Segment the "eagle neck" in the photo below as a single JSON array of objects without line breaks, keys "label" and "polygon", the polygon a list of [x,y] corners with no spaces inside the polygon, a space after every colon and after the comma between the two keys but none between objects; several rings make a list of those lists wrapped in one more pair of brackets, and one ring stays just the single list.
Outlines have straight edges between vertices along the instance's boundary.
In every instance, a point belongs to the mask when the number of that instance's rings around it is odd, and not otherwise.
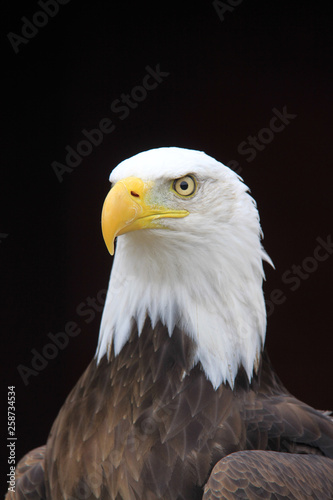
[{"label": "eagle neck", "polygon": [[228,261],[219,251],[207,256],[207,246],[198,239],[195,252],[190,252],[186,242],[182,245],[182,240],[171,231],[159,238],[159,230],[147,230],[144,236],[138,231],[124,235],[118,239],[118,244],[102,319],[97,355],[98,360],[112,349],[117,356],[128,339],[134,327],[140,336],[147,316],[153,327],[159,322],[167,327],[170,337],[176,327],[185,332],[194,342],[196,349],[194,363],[200,362],[205,373],[215,388],[227,381],[232,388],[240,367],[243,366],[250,381],[258,368],[259,360],[265,337],[266,317],[262,288],[263,273],[261,257],[244,262],[243,254],[238,262],[236,253],[233,262]]}]

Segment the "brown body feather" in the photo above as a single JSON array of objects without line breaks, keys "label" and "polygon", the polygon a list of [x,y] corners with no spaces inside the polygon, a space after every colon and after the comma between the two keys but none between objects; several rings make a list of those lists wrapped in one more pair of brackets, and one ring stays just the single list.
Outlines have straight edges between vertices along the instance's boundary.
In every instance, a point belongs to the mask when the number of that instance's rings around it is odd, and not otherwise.
[{"label": "brown body feather", "polygon": [[[333,458],[333,424],[329,417],[292,397],[283,386],[272,370],[267,355],[263,354],[259,371],[250,384],[241,367],[233,389],[223,384],[216,391],[207,379],[199,364],[193,367],[194,350],[192,342],[187,335],[176,329],[171,337],[160,323],[153,330],[148,319],[141,335],[134,331],[119,355],[108,360],[104,357],[98,365],[93,360],[68,397],[53,426],[45,449],[41,448],[24,458],[18,466],[19,476],[15,495],[8,495],[8,499],[68,499],[153,500],[161,498],[165,500],[193,500],[203,498],[206,482],[205,500],[221,498],[258,498],[251,492],[261,492],[263,498],[273,498],[274,484],[280,484],[278,492],[289,492],[285,498],[303,498],[302,476],[312,469],[311,483],[326,498],[333,497],[332,470]],[[295,477],[295,483],[291,488],[290,469]],[[239,454],[243,450],[268,450],[261,452],[248,451]],[[266,451],[283,452],[273,454]]]},{"label": "brown body feather", "polygon": [[257,499],[275,500],[282,498],[292,500],[333,500],[333,460],[316,455],[304,455],[285,453],[278,453],[270,451],[242,451],[230,455],[221,460],[214,468],[205,489],[203,500],[218,500],[222,499],[229,500],[240,498],[244,500]]}]

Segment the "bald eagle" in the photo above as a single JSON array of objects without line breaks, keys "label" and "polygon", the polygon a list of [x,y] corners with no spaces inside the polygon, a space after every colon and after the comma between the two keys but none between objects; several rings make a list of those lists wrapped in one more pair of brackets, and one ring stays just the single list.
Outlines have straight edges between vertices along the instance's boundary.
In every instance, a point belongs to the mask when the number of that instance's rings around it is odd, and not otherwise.
[{"label": "bald eagle", "polygon": [[102,229],[107,248],[113,255],[116,238],[117,246],[100,331],[96,355],[66,400],[52,427],[46,445],[32,451],[19,462],[16,471],[16,491],[8,493],[7,499],[169,500],[224,499],[333,498],[333,422],[328,414],[314,409],[293,397],[285,388],[273,370],[265,349],[266,314],[262,285],[264,276],[263,261],[272,263],[261,244],[262,236],[257,208],[244,183],[233,171],[202,152],[171,147],[146,151],[122,162],[110,174],[112,186],[103,206]]}]

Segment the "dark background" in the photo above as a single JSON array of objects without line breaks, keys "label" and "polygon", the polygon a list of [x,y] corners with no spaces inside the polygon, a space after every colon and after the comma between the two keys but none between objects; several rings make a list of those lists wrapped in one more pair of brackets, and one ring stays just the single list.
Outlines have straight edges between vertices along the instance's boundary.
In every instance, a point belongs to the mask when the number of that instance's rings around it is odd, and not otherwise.
[{"label": "dark background", "polygon": [[[7,2],[3,28],[2,103],[3,130],[0,191],[1,333],[2,347],[1,414],[6,417],[7,385],[16,385],[17,458],[30,449],[45,443],[51,425],[69,391],[94,355],[98,336],[100,314],[81,316],[76,308],[107,286],[112,262],[101,237],[100,212],[109,187],[109,172],[123,159],[150,148],[171,145],[202,150],[225,163],[235,160],[258,205],[265,237],[264,244],[275,264],[275,271],[266,266],[265,293],[268,299],[274,289],[279,289],[284,302],[269,309],[267,346],[274,365],[284,383],[295,396],[320,409],[333,409],[332,382],[332,256],[318,264],[318,269],[300,282],[296,291],[281,280],[282,274],[312,256],[319,236],[325,241],[332,232],[332,83],[330,2],[243,0],[221,20],[211,1],[182,2],[180,6],[167,2],[133,4],[117,2],[82,2],[71,0],[25,44],[20,44],[16,55],[7,37],[8,31],[21,35],[24,15],[29,21],[41,8],[36,1]],[[116,127],[71,173],[65,173],[60,183],[51,165],[55,161],[65,163],[66,145],[75,148],[83,138],[82,129],[95,129],[102,118],[111,118]],[[76,322],[82,330],[38,375],[30,376],[26,387],[16,368],[20,364],[31,368],[31,348],[41,352],[50,341],[47,334],[62,332],[69,321]],[[238,150],[239,144],[268,125],[275,108],[281,111],[285,105],[289,113],[298,115],[250,162]],[[142,83],[147,66],[154,67],[170,74],[122,121],[110,108],[111,103]]]}]

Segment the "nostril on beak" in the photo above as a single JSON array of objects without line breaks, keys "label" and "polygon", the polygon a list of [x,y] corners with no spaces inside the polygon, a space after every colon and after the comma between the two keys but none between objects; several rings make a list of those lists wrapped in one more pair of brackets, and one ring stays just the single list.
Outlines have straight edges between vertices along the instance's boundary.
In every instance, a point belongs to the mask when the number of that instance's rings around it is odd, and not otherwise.
[{"label": "nostril on beak", "polygon": [[140,197],[139,194],[134,191],[131,191],[131,195],[134,197]]}]

